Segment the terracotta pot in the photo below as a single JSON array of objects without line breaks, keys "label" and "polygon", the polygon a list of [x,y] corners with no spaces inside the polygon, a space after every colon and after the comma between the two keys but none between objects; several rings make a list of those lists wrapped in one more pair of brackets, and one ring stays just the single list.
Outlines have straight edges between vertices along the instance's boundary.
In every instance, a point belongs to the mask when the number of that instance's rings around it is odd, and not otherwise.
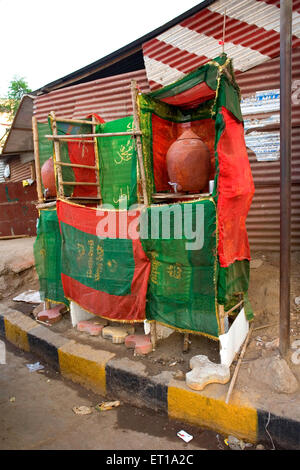
[{"label": "terracotta pot", "polygon": [[197,135],[190,129],[188,129],[171,145],[167,153],[166,159],[169,181],[177,184],[176,191],[198,192],[205,188],[209,181],[210,165],[210,153],[208,148]]},{"label": "terracotta pot", "polygon": [[55,176],[53,159],[51,156],[49,159],[45,161],[41,168],[41,176],[44,187],[47,189],[46,195],[47,199],[50,196],[56,197],[56,191]]}]

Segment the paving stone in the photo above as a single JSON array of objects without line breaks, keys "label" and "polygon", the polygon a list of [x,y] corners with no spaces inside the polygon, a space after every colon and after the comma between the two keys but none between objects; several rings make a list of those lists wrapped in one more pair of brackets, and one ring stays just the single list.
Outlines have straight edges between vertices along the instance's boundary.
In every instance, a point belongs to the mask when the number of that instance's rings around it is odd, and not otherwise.
[{"label": "paving stone", "polygon": [[112,341],[112,343],[116,344],[120,344],[125,342],[125,338],[130,334],[134,334],[134,327],[132,326],[127,326],[129,327],[124,326],[120,327],[114,326],[108,326],[102,329],[102,335],[104,339],[108,339]]},{"label": "paving stone", "polygon": [[230,371],[229,367],[221,364],[217,364],[212,362],[204,355],[198,355],[191,358],[190,363],[190,368],[193,370],[186,374],[186,383],[188,387],[194,390],[203,390],[205,386],[211,383],[219,383],[223,384],[227,383],[230,379]]},{"label": "paving stone", "polygon": [[57,322],[61,320],[62,316],[62,315],[61,311],[66,307],[62,304],[63,305],[58,305],[55,307],[51,309],[47,309],[40,312],[38,314],[36,318],[41,321],[51,324],[57,323]]},{"label": "paving stone", "polygon": [[125,346],[128,348],[134,348],[136,354],[146,354],[150,353],[153,349],[150,335],[130,335],[125,338]]},{"label": "paving stone", "polygon": [[77,330],[81,332],[85,332],[88,333],[93,336],[99,336],[102,331],[102,329],[109,323],[105,320],[100,319],[96,321],[94,320],[88,320],[80,321],[77,325]]}]

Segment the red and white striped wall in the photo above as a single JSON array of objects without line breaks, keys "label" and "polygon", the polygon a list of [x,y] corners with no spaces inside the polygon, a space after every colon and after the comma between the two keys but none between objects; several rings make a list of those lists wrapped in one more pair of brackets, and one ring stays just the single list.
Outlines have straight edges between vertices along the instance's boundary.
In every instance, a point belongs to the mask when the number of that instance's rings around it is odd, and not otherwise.
[{"label": "red and white striped wall", "polygon": [[[226,8],[225,51],[228,56],[232,58],[234,67],[237,72],[243,72],[279,55],[280,51],[280,0],[218,0],[211,5],[166,31],[155,38],[143,44],[143,51],[146,70],[149,83],[152,90],[168,85],[209,60],[218,56],[222,51],[222,47],[224,14]],[[300,46],[300,0],[293,0],[293,47]]]}]

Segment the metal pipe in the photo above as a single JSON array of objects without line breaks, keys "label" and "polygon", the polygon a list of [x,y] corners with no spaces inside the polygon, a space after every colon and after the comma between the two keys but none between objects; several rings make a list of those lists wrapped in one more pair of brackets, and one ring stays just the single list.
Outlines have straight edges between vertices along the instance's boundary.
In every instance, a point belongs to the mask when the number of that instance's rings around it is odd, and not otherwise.
[{"label": "metal pipe", "polygon": [[290,271],[291,215],[291,51],[292,29],[292,0],[280,0],[280,305],[279,348],[281,353],[284,357],[289,350],[290,342]]}]

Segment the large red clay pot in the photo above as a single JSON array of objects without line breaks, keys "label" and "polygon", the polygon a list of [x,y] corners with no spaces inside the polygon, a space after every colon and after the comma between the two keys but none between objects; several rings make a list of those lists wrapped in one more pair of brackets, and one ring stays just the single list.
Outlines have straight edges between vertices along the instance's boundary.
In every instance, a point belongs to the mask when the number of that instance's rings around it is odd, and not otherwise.
[{"label": "large red clay pot", "polygon": [[45,189],[47,189],[46,196],[48,198],[51,196],[56,197],[56,191],[55,176],[53,159],[51,156],[49,159],[45,161],[41,168],[41,176],[43,184]]},{"label": "large red clay pot", "polygon": [[179,137],[170,147],[167,153],[166,159],[169,181],[177,184],[176,191],[197,192],[201,191],[208,184],[210,169],[210,155],[208,147],[202,141],[190,128],[182,133]]}]

